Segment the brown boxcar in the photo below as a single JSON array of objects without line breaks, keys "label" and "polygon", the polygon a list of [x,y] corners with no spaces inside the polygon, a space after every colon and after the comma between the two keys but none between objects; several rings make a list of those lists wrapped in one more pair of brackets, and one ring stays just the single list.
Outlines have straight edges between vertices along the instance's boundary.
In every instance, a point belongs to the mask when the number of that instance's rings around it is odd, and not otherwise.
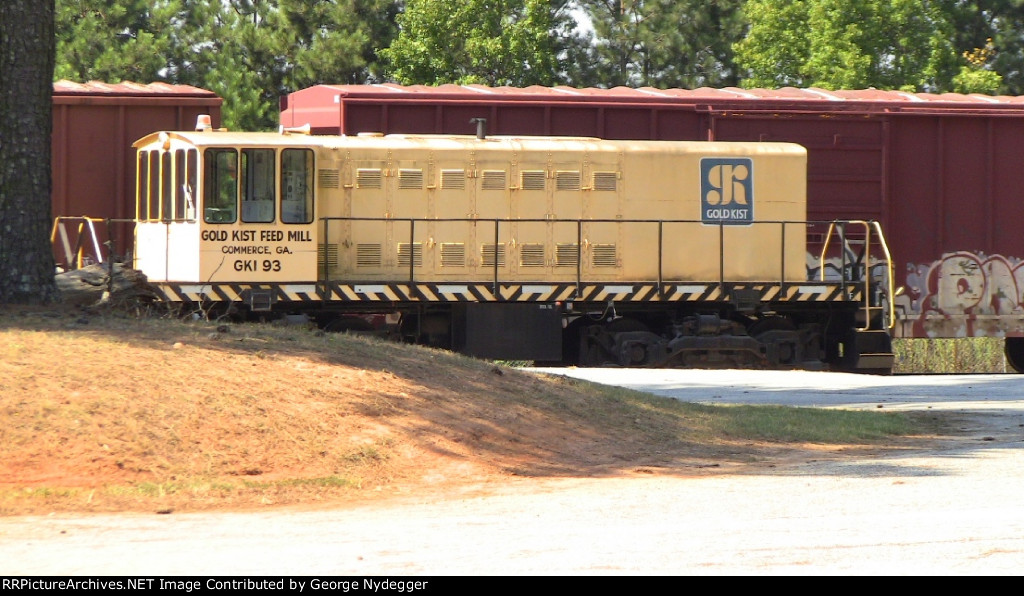
[{"label": "brown boxcar", "polygon": [[565,87],[495,88],[475,86],[322,85],[295,92],[282,100],[281,123],[286,126],[310,124],[314,133],[473,133],[471,119],[486,118],[490,134],[584,135],[612,139],[650,139],[796,142],[808,149],[808,219],[868,219],[880,221],[889,238],[898,273],[897,284],[906,290],[899,299],[897,335],[922,337],[1009,336],[1008,354],[1024,365],[1024,331],[1024,236],[1016,228],[1024,218],[1024,169],[1017,161],[1024,152],[1024,97],[911,93],[878,90],[828,91],[817,89],[578,89]]},{"label": "brown boxcar", "polygon": [[[53,93],[52,169],[52,215],[64,222],[63,233],[67,233],[67,243],[73,250],[81,241],[88,249],[81,254],[85,261],[97,259],[92,248],[108,240],[105,219],[133,219],[135,215],[135,152],[131,146],[138,138],[159,130],[193,129],[199,114],[210,114],[215,124],[220,122],[222,99],[212,92],[190,86],[159,83],[141,84],[126,82],[112,84],[96,82],[78,83],[63,80],[55,83]],[[112,228],[117,253],[123,254],[130,246],[130,226],[117,225]],[[61,266],[71,266],[61,229],[55,229],[55,257]],[[87,233],[78,235],[82,217],[95,218],[96,239]]]}]

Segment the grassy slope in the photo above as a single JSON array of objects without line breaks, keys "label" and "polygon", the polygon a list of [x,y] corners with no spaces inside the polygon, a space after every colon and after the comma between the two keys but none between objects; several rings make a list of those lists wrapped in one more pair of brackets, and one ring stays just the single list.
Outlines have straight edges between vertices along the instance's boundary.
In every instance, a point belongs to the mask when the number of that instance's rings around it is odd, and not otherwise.
[{"label": "grassy slope", "polygon": [[929,421],[896,414],[700,406],[561,379],[540,378],[524,372],[443,352],[300,328],[269,325],[231,325],[93,314],[75,310],[0,309],[0,514],[69,510],[172,510],[369,499],[434,490],[448,493],[509,481],[514,477],[615,475],[640,472],[689,474],[773,464],[791,457],[831,455],[909,443],[933,432]]}]

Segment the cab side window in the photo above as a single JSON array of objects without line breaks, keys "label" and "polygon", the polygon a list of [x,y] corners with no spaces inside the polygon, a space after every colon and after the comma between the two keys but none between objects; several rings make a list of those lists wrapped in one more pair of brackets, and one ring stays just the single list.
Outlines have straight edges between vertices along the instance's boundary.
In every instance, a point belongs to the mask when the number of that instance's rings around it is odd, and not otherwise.
[{"label": "cab side window", "polygon": [[313,180],[314,164],[313,151],[306,149],[284,149],[281,155],[281,220],[285,223],[297,223],[304,224],[313,222]]},{"label": "cab side window", "polygon": [[275,220],[275,151],[271,149],[242,149],[241,158],[242,221],[249,223],[269,223]]},{"label": "cab side window", "polygon": [[178,149],[174,154],[174,219],[179,221],[184,220],[193,220],[196,216],[195,192],[197,173],[196,163],[198,154],[194,148],[187,151]]},{"label": "cab side window", "polygon": [[204,181],[203,188],[204,210],[204,220],[208,223],[234,223],[237,219],[238,179],[237,175],[238,155],[234,149],[207,149],[204,153]]}]

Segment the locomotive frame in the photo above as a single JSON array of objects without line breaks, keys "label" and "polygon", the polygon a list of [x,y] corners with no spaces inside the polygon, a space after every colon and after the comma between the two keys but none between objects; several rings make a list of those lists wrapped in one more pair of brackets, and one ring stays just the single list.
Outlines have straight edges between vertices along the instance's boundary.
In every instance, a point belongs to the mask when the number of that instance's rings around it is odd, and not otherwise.
[{"label": "locomotive frame", "polygon": [[582,138],[456,136],[312,136],[295,131],[238,133],[200,127],[194,132],[158,132],[136,141],[138,200],[133,263],[168,300],[265,314],[307,313],[325,327],[385,332],[413,341],[487,358],[584,365],[651,366],[828,366],[848,370],[890,372],[893,275],[881,227],[868,221],[806,222],[806,151],[789,143],[621,142]]}]

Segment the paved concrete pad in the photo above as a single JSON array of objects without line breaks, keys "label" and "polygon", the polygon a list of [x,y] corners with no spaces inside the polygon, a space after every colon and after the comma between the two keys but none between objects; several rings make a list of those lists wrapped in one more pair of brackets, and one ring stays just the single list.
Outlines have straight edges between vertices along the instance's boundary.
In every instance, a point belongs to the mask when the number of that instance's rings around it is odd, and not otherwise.
[{"label": "paved concrete pad", "polygon": [[1024,375],[1004,374],[954,375],[906,375],[880,376],[814,371],[633,369],[606,368],[535,368],[530,370],[582,379],[598,383],[629,388],[696,403],[765,404],[819,407],[958,410],[963,411],[1019,412],[1024,416]]}]

